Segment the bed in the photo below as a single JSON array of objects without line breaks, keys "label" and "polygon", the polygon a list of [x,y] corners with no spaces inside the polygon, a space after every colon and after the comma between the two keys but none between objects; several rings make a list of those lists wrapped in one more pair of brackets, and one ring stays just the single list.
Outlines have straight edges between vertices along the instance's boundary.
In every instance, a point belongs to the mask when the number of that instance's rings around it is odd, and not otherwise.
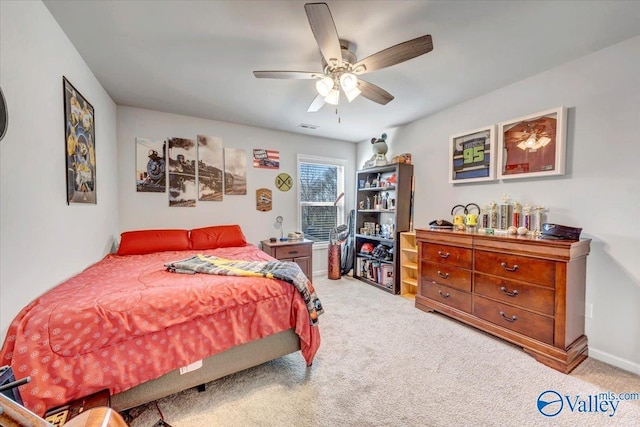
[{"label": "bed", "polygon": [[[124,410],[300,350],[306,364],[310,366],[321,342],[316,317],[323,311],[310,281],[304,280],[315,300],[309,305],[309,295],[304,296],[296,287],[284,280],[253,275],[178,274],[167,270],[167,265],[203,254],[211,259],[244,260],[256,265],[281,263],[247,242],[238,225],[223,225],[190,230],[147,230],[122,233],[119,250],[37,298],[21,311],[10,325],[0,356],[0,365],[11,365],[17,377],[31,376],[31,382],[19,388],[25,406],[37,414],[106,388],[110,389],[112,406],[117,410]],[[311,305],[317,308],[314,316]]]}]

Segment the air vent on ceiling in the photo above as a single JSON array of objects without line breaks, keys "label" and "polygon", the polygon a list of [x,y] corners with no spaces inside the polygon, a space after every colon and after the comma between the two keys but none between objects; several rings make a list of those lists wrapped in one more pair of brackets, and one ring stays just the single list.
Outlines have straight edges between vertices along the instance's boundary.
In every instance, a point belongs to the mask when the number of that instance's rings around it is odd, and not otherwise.
[{"label": "air vent on ceiling", "polygon": [[315,130],[320,126],[309,124],[301,123],[298,127],[308,129]]}]

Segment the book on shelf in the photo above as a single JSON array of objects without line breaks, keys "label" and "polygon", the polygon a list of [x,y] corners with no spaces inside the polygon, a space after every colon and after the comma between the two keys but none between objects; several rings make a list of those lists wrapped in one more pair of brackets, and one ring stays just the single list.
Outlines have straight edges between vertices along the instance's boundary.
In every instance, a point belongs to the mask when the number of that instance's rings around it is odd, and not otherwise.
[{"label": "book on shelf", "polygon": [[381,280],[378,282],[380,283],[384,286],[388,288],[392,288],[394,285],[394,281],[393,266],[390,264],[383,264],[381,267]]},{"label": "book on shelf", "polygon": [[392,288],[394,285],[394,272],[393,265],[371,258],[358,257],[356,262],[357,274],[363,278],[379,284],[387,288]]}]

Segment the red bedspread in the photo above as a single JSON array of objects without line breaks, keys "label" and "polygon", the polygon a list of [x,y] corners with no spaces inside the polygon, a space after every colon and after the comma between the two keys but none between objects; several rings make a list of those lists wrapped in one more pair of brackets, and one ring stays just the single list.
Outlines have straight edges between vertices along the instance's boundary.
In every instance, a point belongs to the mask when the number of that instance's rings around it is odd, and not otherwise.
[{"label": "red bedspread", "polygon": [[178,275],[165,271],[164,263],[186,258],[198,252],[231,259],[258,260],[274,260],[254,246],[240,248],[225,248],[202,251],[179,251],[127,256],[109,255],[81,273],[49,291],[25,307],[11,324],[0,357],[0,365],[11,365],[17,377],[31,376],[31,382],[19,388],[26,407],[41,415],[46,410],[105,388],[115,394],[226,349],[283,331],[293,327],[300,338],[303,357],[309,366],[320,344],[319,330],[309,324],[309,315],[302,297],[291,284],[274,279],[204,275]]}]

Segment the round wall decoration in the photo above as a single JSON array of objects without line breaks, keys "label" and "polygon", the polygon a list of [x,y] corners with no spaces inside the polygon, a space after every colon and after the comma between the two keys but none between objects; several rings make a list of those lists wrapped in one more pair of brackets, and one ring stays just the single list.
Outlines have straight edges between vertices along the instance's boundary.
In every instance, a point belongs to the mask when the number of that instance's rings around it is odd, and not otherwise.
[{"label": "round wall decoration", "polygon": [[6,133],[8,124],[8,117],[6,101],[1,88],[0,89],[0,141]]},{"label": "round wall decoration", "polygon": [[275,180],[275,184],[278,189],[285,192],[290,190],[293,186],[293,181],[290,175],[286,173],[282,173],[278,175],[277,176]]}]

